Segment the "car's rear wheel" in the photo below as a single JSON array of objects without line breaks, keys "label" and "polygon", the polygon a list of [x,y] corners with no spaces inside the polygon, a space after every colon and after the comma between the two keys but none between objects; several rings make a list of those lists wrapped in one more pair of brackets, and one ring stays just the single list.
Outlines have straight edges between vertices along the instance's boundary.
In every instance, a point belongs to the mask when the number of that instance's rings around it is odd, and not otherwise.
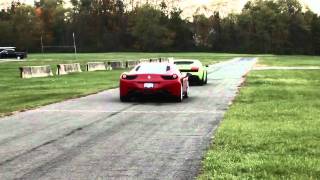
[{"label": "car's rear wheel", "polygon": [[205,74],[205,79],[204,84],[207,84],[208,78],[207,71]]},{"label": "car's rear wheel", "polygon": [[205,74],[203,72],[203,75],[201,79],[199,77],[199,82],[197,83],[201,86],[205,85],[204,84],[205,78]]},{"label": "car's rear wheel", "polygon": [[175,97],[175,101],[178,102],[182,102],[183,100],[184,95],[183,88],[181,85],[180,90],[180,96]]},{"label": "car's rear wheel", "polygon": [[126,96],[120,96],[120,101],[123,102],[129,102],[130,101],[130,97]]},{"label": "car's rear wheel", "polygon": [[184,91],[184,96],[182,97],[187,98],[189,97],[189,82],[187,82],[187,89],[185,93]]}]

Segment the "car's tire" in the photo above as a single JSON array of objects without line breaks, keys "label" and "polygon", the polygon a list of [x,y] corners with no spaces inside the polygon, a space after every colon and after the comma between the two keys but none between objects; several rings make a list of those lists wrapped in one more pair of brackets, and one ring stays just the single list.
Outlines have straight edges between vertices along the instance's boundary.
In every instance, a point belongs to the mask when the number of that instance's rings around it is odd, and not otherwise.
[{"label": "car's tire", "polygon": [[183,87],[181,85],[180,90],[180,96],[175,97],[175,102],[182,102],[183,100],[184,95],[183,91]]},{"label": "car's tire", "polygon": [[130,102],[131,98],[130,100],[130,97],[126,96],[120,96],[120,101],[123,102]]},{"label": "car's tire", "polygon": [[201,86],[205,85],[204,84],[204,82],[205,74],[203,72],[203,75],[201,79],[199,78],[198,84]]},{"label": "car's tire", "polygon": [[187,81],[188,84],[187,89],[188,90],[184,93],[183,98],[188,98],[189,96],[189,83]]},{"label": "car's tire", "polygon": [[207,84],[208,80],[208,76],[207,72],[206,72],[204,84]]}]

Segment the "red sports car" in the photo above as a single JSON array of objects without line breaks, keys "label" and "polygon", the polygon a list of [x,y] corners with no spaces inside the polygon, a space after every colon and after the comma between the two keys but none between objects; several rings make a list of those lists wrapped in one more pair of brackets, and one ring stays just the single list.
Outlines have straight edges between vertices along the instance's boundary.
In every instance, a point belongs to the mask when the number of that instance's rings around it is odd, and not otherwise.
[{"label": "red sports car", "polygon": [[157,95],[168,95],[174,98],[178,102],[182,102],[183,98],[187,98],[189,89],[188,75],[182,75],[179,70],[174,64],[170,63],[141,63],[128,73],[123,73],[120,78],[120,100],[123,102],[130,101],[132,96]]}]

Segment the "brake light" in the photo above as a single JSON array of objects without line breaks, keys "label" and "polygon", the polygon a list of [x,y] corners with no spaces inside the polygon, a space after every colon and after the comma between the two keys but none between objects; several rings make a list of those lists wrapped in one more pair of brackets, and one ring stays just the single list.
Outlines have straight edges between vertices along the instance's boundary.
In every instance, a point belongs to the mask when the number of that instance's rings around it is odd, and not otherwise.
[{"label": "brake light", "polygon": [[177,79],[178,77],[178,75],[177,74],[173,74],[172,77],[173,79]]},{"label": "brake light", "polygon": [[192,67],[191,70],[193,72],[198,72],[199,71],[199,67]]},{"label": "brake light", "polygon": [[137,78],[139,76],[135,75],[128,75],[124,74],[120,77],[123,79],[129,80],[133,80]]},{"label": "brake light", "polygon": [[135,75],[127,75],[127,78],[125,79],[129,80],[133,80],[137,78],[139,76]]},{"label": "brake light", "polygon": [[174,75],[166,75],[160,76],[165,80],[171,80],[179,78],[178,77],[178,75],[176,74],[172,74]]}]

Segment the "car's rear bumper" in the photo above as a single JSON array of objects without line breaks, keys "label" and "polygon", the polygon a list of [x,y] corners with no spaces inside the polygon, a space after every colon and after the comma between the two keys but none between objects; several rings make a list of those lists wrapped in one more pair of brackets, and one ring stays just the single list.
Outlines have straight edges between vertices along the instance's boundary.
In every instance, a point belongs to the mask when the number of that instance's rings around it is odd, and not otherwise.
[{"label": "car's rear bumper", "polygon": [[146,95],[167,96],[180,96],[181,91],[180,89],[181,87],[181,83],[177,80],[171,80],[160,82],[153,82],[154,84],[154,88],[144,88],[144,83],[148,83],[149,82],[144,82],[125,80],[120,80],[120,96],[142,96]]},{"label": "car's rear bumper", "polygon": [[191,76],[189,76],[189,82],[195,82],[202,81],[204,74],[204,72],[203,71],[200,71],[196,72],[186,72],[191,74]]}]

